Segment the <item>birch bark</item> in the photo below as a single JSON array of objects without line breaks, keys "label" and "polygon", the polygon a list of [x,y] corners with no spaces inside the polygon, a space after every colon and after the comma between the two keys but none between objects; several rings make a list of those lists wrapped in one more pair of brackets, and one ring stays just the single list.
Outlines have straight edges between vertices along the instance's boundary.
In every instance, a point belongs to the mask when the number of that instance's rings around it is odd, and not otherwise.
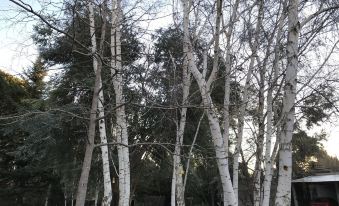
[{"label": "birch bark", "polygon": [[47,190],[46,199],[45,197],[45,202],[44,206],[48,206],[50,194],[51,192],[51,185],[50,183]]},{"label": "birch bark", "polygon": [[[176,177],[177,179],[176,166],[177,158],[176,151],[175,151],[173,159],[173,170],[172,174],[171,191],[171,206],[175,206],[176,204],[176,184],[177,182]],[[177,146],[178,145],[174,146],[177,147]],[[177,150],[176,147],[175,150]]]},{"label": "birch bark", "polygon": [[183,138],[185,129],[186,121],[187,107],[184,106],[187,104],[191,80],[190,79],[190,74],[188,70],[188,66],[186,58],[185,61],[183,68],[183,91],[182,104],[184,107],[181,110],[180,118],[176,137],[176,144],[175,148],[174,157],[173,180],[175,182],[175,186],[173,186],[173,182],[172,183],[172,191],[174,188],[175,192],[171,191],[171,195],[176,195],[176,197],[171,196],[171,200],[172,206],[175,206],[175,202],[176,202],[178,206],[184,206],[185,204],[185,200],[184,196],[185,190],[184,186],[183,181],[184,170],[181,158],[181,149],[183,142]]},{"label": "birch bark", "polygon": [[[116,108],[116,126],[117,142],[124,145],[128,145],[128,138],[127,123],[125,111],[125,101],[123,93],[122,61],[121,46],[121,25],[122,17],[121,0],[113,0],[112,5],[112,18],[111,41],[111,52],[112,56],[111,65],[111,70],[113,85],[115,93]],[[119,172],[119,206],[128,206],[130,203],[130,169],[129,152],[129,148],[125,146],[119,145],[117,146],[118,150]]]},{"label": "birch bark", "polygon": [[94,89],[91,106],[90,115],[90,120],[88,130],[88,135],[87,139],[88,141],[86,144],[85,154],[83,163],[80,177],[77,190],[76,202],[76,206],[84,206],[85,204],[87,188],[90,169],[91,165],[92,157],[94,146],[95,130],[96,118],[98,101],[98,97],[100,89],[100,83],[101,69],[99,66],[96,72]]},{"label": "birch bark", "polygon": [[292,167],[292,147],[291,142],[293,133],[293,129],[295,120],[295,110],[294,105],[296,97],[297,72],[298,64],[298,43],[300,27],[300,24],[298,20],[298,8],[299,0],[290,0],[288,8],[288,30],[287,53],[287,64],[285,81],[282,114],[283,119],[281,135],[280,139],[279,162],[279,169],[278,184],[275,202],[275,206],[286,206],[291,205],[291,189]]},{"label": "birch bark", "polygon": [[285,17],[284,11],[285,7],[285,3],[284,2],[283,10],[278,23],[278,29],[276,38],[275,42],[274,53],[274,58],[272,67],[273,73],[273,77],[269,83],[269,86],[267,94],[267,114],[266,137],[265,142],[266,148],[265,146],[264,169],[264,174],[263,191],[262,206],[269,206],[271,188],[272,174],[272,161],[274,161],[275,155],[274,153],[271,156],[272,138],[274,132],[273,121],[273,93],[275,89],[276,82],[278,81],[279,64],[280,50],[279,48],[281,44],[280,43],[282,34],[283,24]]},{"label": "birch bark", "polygon": [[[183,21],[184,37],[184,53],[188,61],[189,68],[199,87],[205,112],[208,118],[210,128],[213,142],[215,150],[218,168],[222,186],[223,190],[223,198],[225,206],[236,205],[236,201],[228,168],[227,153],[224,144],[223,138],[221,132],[218,116],[214,105],[210,95],[210,88],[206,86],[208,85],[202,73],[198,69],[195,63],[192,46],[190,41],[189,34],[189,11],[193,1],[182,1],[184,17]],[[218,54],[214,57],[218,58]]]},{"label": "birch bark", "polygon": [[[268,40],[265,56],[263,60],[261,65],[259,65],[259,94],[258,119],[258,136],[256,142],[257,149],[256,152],[256,158],[254,174],[254,188],[253,195],[254,205],[258,206],[262,204],[263,200],[263,186],[261,182],[262,177],[262,170],[261,165],[263,161],[270,159],[271,149],[271,138],[273,130],[272,126],[272,115],[273,93],[278,76],[279,48],[280,45],[283,22],[285,14],[283,13],[285,6],[284,1],[279,5],[278,15],[278,19],[273,29],[272,27],[272,33]],[[271,52],[271,46],[275,38],[274,57],[271,75],[268,79],[269,89],[268,87],[267,102],[267,129],[266,148],[265,155],[266,153],[265,160],[263,156],[265,129],[265,117],[264,113],[265,93],[265,83],[266,79],[265,77],[269,59]],[[277,36],[275,34],[278,29]],[[258,58],[258,62],[260,62],[259,57]]]},{"label": "birch bark", "polygon": [[[236,0],[236,1],[233,7],[228,30],[226,33],[226,46],[225,75],[225,89],[224,94],[223,115],[223,139],[226,156],[225,161],[226,159],[227,165],[227,170],[229,170],[228,161],[229,144],[228,146],[229,137],[230,115],[229,109],[230,101],[230,97],[231,69],[232,65],[231,58],[231,40],[233,32],[239,4],[240,0]],[[235,196],[235,201],[237,201]]]},{"label": "birch bark", "polygon": [[[112,192],[110,172],[109,161],[108,150],[106,130],[106,125],[104,117],[105,115],[104,108],[103,103],[104,105],[104,97],[103,93],[102,84],[101,74],[100,73],[99,87],[101,88],[99,93],[98,100],[98,104],[97,106],[100,120],[99,121],[99,133],[101,144],[105,144],[99,148],[101,148],[101,152],[103,171],[104,193],[102,201],[102,206],[108,206],[111,204],[112,196]],[[104,20],[102,27],[100,46],[100,49],[97,48],[95,28],[94,7],[91,1],[88,6],[89,8],[90,31],[91,41],[91,46],[92,44],[91,50],[93,54],[98,53],[102,56],[103,52],[103,43],[105,38],[106,28],[106,21]],[[93,58],[93,67],[95,72],[97,71],[98,67],[102,67],[102,63],[96,58]],[[103,19],[106,19],[104,12],[102,20]]]},{"label": "birch bark", "polygon": [[[236,0],[235,4],[233,5],[232,12],[230,19],[229,27],[227,32],[226,33],[226,46],[225,75],[225,89],[224,94],[223,115],[223,139],[226,156],[227,168],[228,166],[228,152],[229,152],[228,148],[230,120],[230,114],[229,110],[230,100],[230,95],[231,71],[232,64],[231,59],[231,40],[237,15],[238,6],[240,1]],[[235,197],[235,201],[237,201],[236,199]],[[229,169],[228,167],[227,170]]]},{"label": "birch bark", "polygon": [[260,205],[261,187],[261,165],[262,161],[263,143],[265,130],[264,115],[264,101],[265,101],[264,97],[265,83],[266,63],[264,60],[264,63],[261,68],[259,72],[260,77],[259,88],[259,96],[258,117],[258,121],[259,123],[258,128],[259,130],[256,142],[257,147],[256,152],[256,158],[254,176],[254,189],[253,194],[254,206],[258,206]]},{"label": "birch bark", "polygon": [[251,55],[249,67],[248,72],[246,76],[246,80],[243,92],[242,105],[241,103],[238,119],[238,129],[237,136],[236,145],[234,153],[233,166],[233,186],[236,199],[237,201],[238,199],[238,188],[239,162],[239,158],[241,147],[243,136],[244,125],[244,121],[246,110],[248,99],[248,90],[250,86],[250,79],[251,81],[254,65],[254,63],[257,56],[258,44],[259,35],[259,31],[262,25],[263,15],[263,0],[258,0],[258,7],[259,5],[258,14],[258,20],[256,26],[253,45],[251,49],[252,49],[252,55]]},{"label": "birch bark", "polygon": [[68,193],[64,192],[64,206],[67,206],[67,194]]},{"label": "birch bark", "polygon": [[231,68],[232,67],[231,56],[231,40],[233,32],[239,4],[240,0],[236,0],[236,1],[233,7],[228,30],[226,33],[226,50],[225,71],[225,89],[224,94],[223,115],[223,132],[224,146],[226,150],[227,154],[227,162],[228,160],[228,144],[229,138],[230,114],[229,112],[230,98]]}]

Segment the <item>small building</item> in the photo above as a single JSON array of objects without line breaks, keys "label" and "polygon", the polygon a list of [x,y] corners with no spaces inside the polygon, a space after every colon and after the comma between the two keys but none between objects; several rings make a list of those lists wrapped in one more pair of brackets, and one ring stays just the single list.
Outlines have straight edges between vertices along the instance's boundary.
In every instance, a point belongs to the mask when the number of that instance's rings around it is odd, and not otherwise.
[{"label": "small building", "polygon": [[339,173],[325,173],[293,180],[292,183],[292,201],[294,206],[338,206],[339,198]]}]

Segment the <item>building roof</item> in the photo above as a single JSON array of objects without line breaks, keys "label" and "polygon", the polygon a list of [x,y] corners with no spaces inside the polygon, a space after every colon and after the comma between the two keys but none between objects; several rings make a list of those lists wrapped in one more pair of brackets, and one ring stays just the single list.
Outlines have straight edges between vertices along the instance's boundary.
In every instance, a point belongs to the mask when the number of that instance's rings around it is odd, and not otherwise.
[{"label": "building roof", "polygon": [[298,179],[292,180],[293,183],[304,182],[339,182],[339,174],[337,173],[335,174],[325,174],[313,176],[310,176]]}]

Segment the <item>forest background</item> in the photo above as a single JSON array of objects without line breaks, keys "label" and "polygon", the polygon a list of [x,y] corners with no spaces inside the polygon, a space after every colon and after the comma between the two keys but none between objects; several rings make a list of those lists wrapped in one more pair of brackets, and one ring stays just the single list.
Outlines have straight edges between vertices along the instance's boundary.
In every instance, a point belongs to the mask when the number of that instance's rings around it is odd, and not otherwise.
[{"label": "forest background", "polygon": [[[105,126],[108,141],[113,143],[107,154],[109,178],[105,180],[104,151],[94,150],[87,199],[103,203],[119,200],[119,205],[130,204],[131,199],[142,203],[145,197],[156,196],[171,199],[171,205],[181,205],[190,202],[212,205],[232,200],[232,205],[243,204],[263,204],[265,197],[264,187],[268,158],[264,156],[263,137],[270,132],[261,130],[267,123],[267,103],[260,104],[260,95],[268,94],[274,71],[261,73],[264,64],[274,66],[277,45],[286,46],[286,40],[273,40],[279,34],[269,35],[268,31],[273,28],[277,30],[286,28],[287,16],[280,15],[290,1],[281,1],[278,8],[272,2],[252,1],[240,1],[239,9],[245,15],[232,35],[234,39],[234,62],[230,68],[232,75],[227,73],[227,55],[219,59],[215,54],[227,52],[227,41],[216,42],[219,24],[219,35],[228,39],[226,30],[231,31],[232,16],[222,16],[223,20],[231,19],[228,24],[218,21],[218,1],[194,2],[199,21],[190,20],[192,28],[185,31],[185,5],[163,1],[145,2],[123,2],[121,15],[114,18],[127,18],[121,25],[121,49],[126,59],[120,60],[116,57],[111,66],[100,58],[108,55],[100,52],[103,22],[97,15],[105,15],[103,2],[93,1],[93,27],[90,23],[90,6],[82,3],[70,19],[73,2],[24,1],[1,2],[2,17],[1,36],[1,65],[6,73],[2,73],[2,121],[2,182],[9,186],[2,191],[2,197],[9,197],[7,201],[22,204],[32,201],[41,204],[54,204],[61,201],[68,205],[80,196],[78,184],[86,141],[92,141],[85,137],[88,130],[89,111],[93,86],[98,68],[102,66],[102,88],[96,91],[104,91],[109,104],[102,106],[108,114],[100,117],[100,109],[98,105],[98,117],[107,120],[106,125],[113,124],[120,117],[127,120],[129,140],[133,146],[125,152],[126,144],[116,139],[118,127]],[[337,28],[337,6],[335,1],[327,3],[300,1],[300,13],[302,20],[311,15],[300,38],[304,47],[300,56],[299,86],[297,91],[303,94],[297,98],[297,122],[295,126],[293,147],[294,161],[294,177],[301,177],[312,173],[314,158],[322,159],[324,165],[335,172],[338,160],[327,155],[337,156],[338,131],[336,123],[338,112]],[[230,151],[222,154],[230,159],[234,198],[226,195],[227,181],[223,181],[221,166],[210,162],[220,159],[213,149],[218,147],[211,139],[213,118],[222,120],[225,113],[222,109],[224,88],[224,78],[228,76],[234,79],[229,79],[231,102],[229,106],[230,125],[228,142]],[[219,117],[205,117],[209,112],[204,102],[204,93],[194,72],[192,60],[182,54],[190,52],[185,34],[194,40],[195,62],[204,75],[211,75],[211,82],[205,82],[213,87],[212,97]],[[92,50],[93,59],[89,56],[87,51],[66,39],[64,34],[52,29],[33,13],[18,7],[28,5],[56,27],[74,34],[81,34],[77,40]],[[277,72],[275,89],[275,123],[286,121],[276,116],[282,115],[283,87],[285,71]],[[121,114],[112,115],[114,110],[120,110],[119,99],[115,99],[119,92],[127,99],[126,108],[127,117]],[[128,69],[119,77],[113,78],[114,88],[110,86],[110,68]],[[226,11],[232,14],[236,4],[224,2]],[[123,162],[124,151],[131,159],[131,168]],[[285,68],[288,63],[287,58],[281,57],[281,67]],[[264,12],[260,13],[260,9],[277,12],[270,17]],[[128,175],[130,169],[132,183],[123,183]],[[101,147],[105,146],[100,129],[97,134],[101,139]],[[281,34],[281,39],[287,38],[288,28]],[[276,22],[265,24],[274,15]],[[275,194],[269,194],[269,200],[274,202]],[[117,48],[111,54],[118,51],[119,43],[110,46]],[[248,193],[253,194],[246,198],[239,195]],[[272,136],[278,136],[279,126]],[[239,188],[234,186],[239,177]],[[185,98],[185,85],[189,87]],[[273,152],[272,160],[278,161]],[[241,57],[236,56],[237,51],[242,53]],[[239,139],[240,130],[244,137]],[[122,188],[128,195],[123,196]],[[279,28],[279,18],[283,23]],[[119,91],[119,85],[125,89]],[[244,79],[249,76],[250,82]],[[114,23],[109,20],[105,24]]]}]

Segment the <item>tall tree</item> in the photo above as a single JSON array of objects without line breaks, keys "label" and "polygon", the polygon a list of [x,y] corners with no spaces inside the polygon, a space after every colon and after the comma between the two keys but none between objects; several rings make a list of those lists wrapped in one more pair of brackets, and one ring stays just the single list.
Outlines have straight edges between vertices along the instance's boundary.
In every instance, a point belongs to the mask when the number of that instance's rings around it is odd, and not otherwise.
[{"label": "tall tree", "polygon": [[119,170],[119,206],[128,206],[130,203],[130,190],[131,186],[130,173],[130,162],[129,158],[128,137],[127,122],[125,110],[125,100],[123,88],[124,83],[123,80],[123,70],[121,46],[122,42],[121,37],[122,15],[121,0],[113,0],[112,5],[112,17],[111,40],[111,73],[114,90],[115,94],[116,114],[116,124],[111,126],[114,128],[114,135],[117,141]]},{"label": "tall tree", "polygon": [[[98,101],[100,89],[101,69],[99,66],[96,71],[94,89],[91,106],[89,124],[87,138],[85,153],[84,159],[82,167],[81,174],[78,185],[77,193],[76,198],[76,206],[85,206],[87,188],[88,186],[89,174],[91,167],[93,152],[95,146],[94,142],[95,136],[95,130],[97,118],[96,119]],[[98,57],[93,57],[96,58],[100,58]]]},{"label": "tall tree", "polygon": [[[105,117],[104,104],[105,104],[103,90],[103,86],[102,81],[101,74],[97,74],[100,75],[99,83],[100,90],[98,96],[98,118],[101,118],[98,122],[100,141],[102,145],[101,147],[103,171],[103,175],[104,193],[102,202],[102,206],[110,206],[112,199],[112,191],[110,171],[110,167],[107,140]],[[96,39],[96,34],[95,30],[96,26],[95,21],[94,7],[93,2],[89,2],[88,8],[89,8],[90,31],[91,41],[91,48],[93,54],[98,54],[97,56],[93,56],[93,66],[95,74],[99,68],[97,67],[102,67],[103,62],[102,61],[104,53],[104,46],[106,30],[106,10],[105,12],[107,6],[104,0],[101,5],[102,7],[101,18],[103,21],[101,28],[101,34],[99,47],[97,46]]]},{"label": "tall tree", "polygon": [[[184,133],[186,124],[186,119],[188,100],[189,93],[190,87],[191,82],[190,73],[188,69],[188,62],[186,58],[184,61],[182,75],[182,108],[181,108],[179,121],[176,123],[177,129],[175,149],[173,157],[173,175],[172,184],[171,205],[174,206],[176,202],[178,206],[185,206],[185,200],[184,195],[185,191],[184,178],[184,174],[185,174],[181,156],[182,152],[181,153],[181,148],[183,144]],[[173,64],[175,64],[173,57],[172,58]]]},{"label": "tall tree", "polygon": [[276,206],[291,205],[291,191],[292,169],[292,137],[294,128],[295,118],[295,109],[294,105],[296,97],[297,76],[298,62],[298,43],[300,27],[300,24],[298,20],[298,10],[299,0],[290,0],[288,7],[288,29],[287,52],[287,64],[285,80],[284,91],[282,114],[283,120],[280,138],[279,159],[279,169],[278,184],[275,203]]},{"label": "tall tree", "polygon": [[[246,76],[246,81],[244,87],[242,99],[242,104],[240,108],[238,119],[237,138],[236,143],[236,147],[234,152],[233,169],[233,186],[236,199],[238,199],[238,185],[239,163],[239,159],[242,142],[244,129],[244,121],[247,104],[249,100],[249,92],[250,82],[252,77],[257,54],[258,52],[258,45],[260,28],[262,27],[263,16],[264,12],[264,3],[262,0],[258,0],[257,2],[258,6],[258,17],[254,33],[253,35],[253,43],[250,43],[251,47],[252,54],[250,58],[250,62],[248,70]],[[252,39],[249,39],[249,41],[252,41]]]},{"label": "tall tree", "polygon": [[[192,1],[182,1],[183,7],[183,20],[184,42],[183,46],[184,48],[184,53],[188,61],[190,71],[195,79],[199,87],[200,92],[202,99],[202,103],[205,109],[206,116],[208,117],[212,139],[213,140],[217,163],[221,182],[223,190],[223,199],[224,205],[236,205],[237,201],[232,186],[232,184],[229,172],[227,157],[228,155],[224,143],[219,122],[218,115],[210,94],[211,87],[211,83],[215,80],[216,75],[214,73],[218,71],[217,67],[213,69],[208,80],[206,82],[204,75],[198,69],[195,60],[193,48],[190,37],[189,24],[190,18],[189,18],[192,5]],[[219,38],[219,34],[217,31],[214,38]],[[218,53],[216,53],[215,58],[219,57]],[[205,71],[208,68],[204,68]]]}]

